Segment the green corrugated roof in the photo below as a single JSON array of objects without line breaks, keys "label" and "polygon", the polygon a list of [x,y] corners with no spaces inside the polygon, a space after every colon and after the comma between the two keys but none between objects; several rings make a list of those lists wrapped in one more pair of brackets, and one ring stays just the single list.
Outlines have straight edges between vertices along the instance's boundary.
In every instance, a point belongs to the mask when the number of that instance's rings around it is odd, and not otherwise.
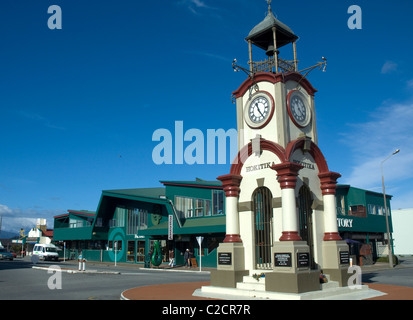
[{"label": "green corrugated roof", "polygon": [[165,196],[165,188],[161,187],[157,187],[159,188],[147,188],[127,189],[107,190],[103,190],[102,192],[107,194],[122,195],[145,198],[149,198],[158,199]]},{"label": "green corrugated roof", "polygon": [[199,180],[200,179],[193,181],[159,181],[163,184],[172,184],[186,186],[184,185],[193,186],[201,186],[199,187],[205,186],[209,186],[221,188],[222,186],[222,182],[217,180],[213,181]]}]

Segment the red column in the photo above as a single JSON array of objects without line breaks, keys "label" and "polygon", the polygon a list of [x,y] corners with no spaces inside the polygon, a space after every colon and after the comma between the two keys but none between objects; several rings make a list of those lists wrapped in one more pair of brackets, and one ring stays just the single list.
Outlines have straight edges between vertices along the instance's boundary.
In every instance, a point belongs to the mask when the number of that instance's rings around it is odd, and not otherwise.
[{"label": "red column", "polygon": [[240,190],[239,186],[243,176],[237,175],[227,174],[229,175],[224,175],[217,178],[218,180],[222,181],[222,183],[226,198],[226,236],[223,242],[226,243],[238,243],[242,242],[240,235],[239,226],[238,203],[238,199]]},{"label": "red column", "polygon": [[341,177],[340,173],[332,172],[325,172],[318,175],[320,179],[321,189],[323,195],[324,207],[324,211],[325,231],[323,241],[338,241],[342,240],[339,234],[338,230],[337,221],[336,200],[335,196],[336,190],[337,179]]}]

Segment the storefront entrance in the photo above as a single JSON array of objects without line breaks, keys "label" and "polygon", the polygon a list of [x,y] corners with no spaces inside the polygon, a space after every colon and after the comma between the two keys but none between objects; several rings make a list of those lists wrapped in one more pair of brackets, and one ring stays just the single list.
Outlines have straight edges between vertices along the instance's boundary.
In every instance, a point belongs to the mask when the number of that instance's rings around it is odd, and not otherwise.
[{"label": "storefront entrance", "polygon": [[272,220],[273,216],[272,203],[272,195],[269,189],[265,187],[261,187],[256,189],[253,195],[254,228],[255,232],[255,253],[256,269],[272,269],[271,252],[273,241]]}]

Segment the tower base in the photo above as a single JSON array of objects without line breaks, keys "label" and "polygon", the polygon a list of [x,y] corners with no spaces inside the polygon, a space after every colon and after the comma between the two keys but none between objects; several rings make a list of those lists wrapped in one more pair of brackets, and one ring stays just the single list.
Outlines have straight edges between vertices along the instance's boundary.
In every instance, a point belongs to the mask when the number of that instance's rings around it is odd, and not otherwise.
[{"label": "tower base", "polygon": [[218,259],[217,264],[217,270],[211,271],[211,286],[215,286],[231,288],[235,288],[237,283],[242,281],[243,277],[249,274],[249,270],[245,270],[244,263],[244,248],[242,243],[237,242],[235,243],[221,243],[217,250]]}]

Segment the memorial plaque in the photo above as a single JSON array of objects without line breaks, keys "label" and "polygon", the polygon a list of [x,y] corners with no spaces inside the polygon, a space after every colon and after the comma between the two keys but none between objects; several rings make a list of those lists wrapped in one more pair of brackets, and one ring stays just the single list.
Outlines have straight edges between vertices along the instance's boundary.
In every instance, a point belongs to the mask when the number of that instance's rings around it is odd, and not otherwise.
[{"label": "memorial plaque", "polygon": [[291,267],[292,265],[291,253],[274,253],[274,263],[276,267]]},{"label": "memorial plaque", "polygon": [[232,253],[228,253],[230,252],[226,253],[218,253],[218,265],[231,265],[232,263]]},{"label": "memorial plaque", "polygon": [[310,265],[310,254],[307,252],[297,252],[297,267],[300,268],[308,268]]},{"label": "memorial plaque", "polygon": [[340,263],[341,265],[345,264],[349,264],[350,260],[350,258],[349,251],[341,251],[339,252],[340,256]]}]

